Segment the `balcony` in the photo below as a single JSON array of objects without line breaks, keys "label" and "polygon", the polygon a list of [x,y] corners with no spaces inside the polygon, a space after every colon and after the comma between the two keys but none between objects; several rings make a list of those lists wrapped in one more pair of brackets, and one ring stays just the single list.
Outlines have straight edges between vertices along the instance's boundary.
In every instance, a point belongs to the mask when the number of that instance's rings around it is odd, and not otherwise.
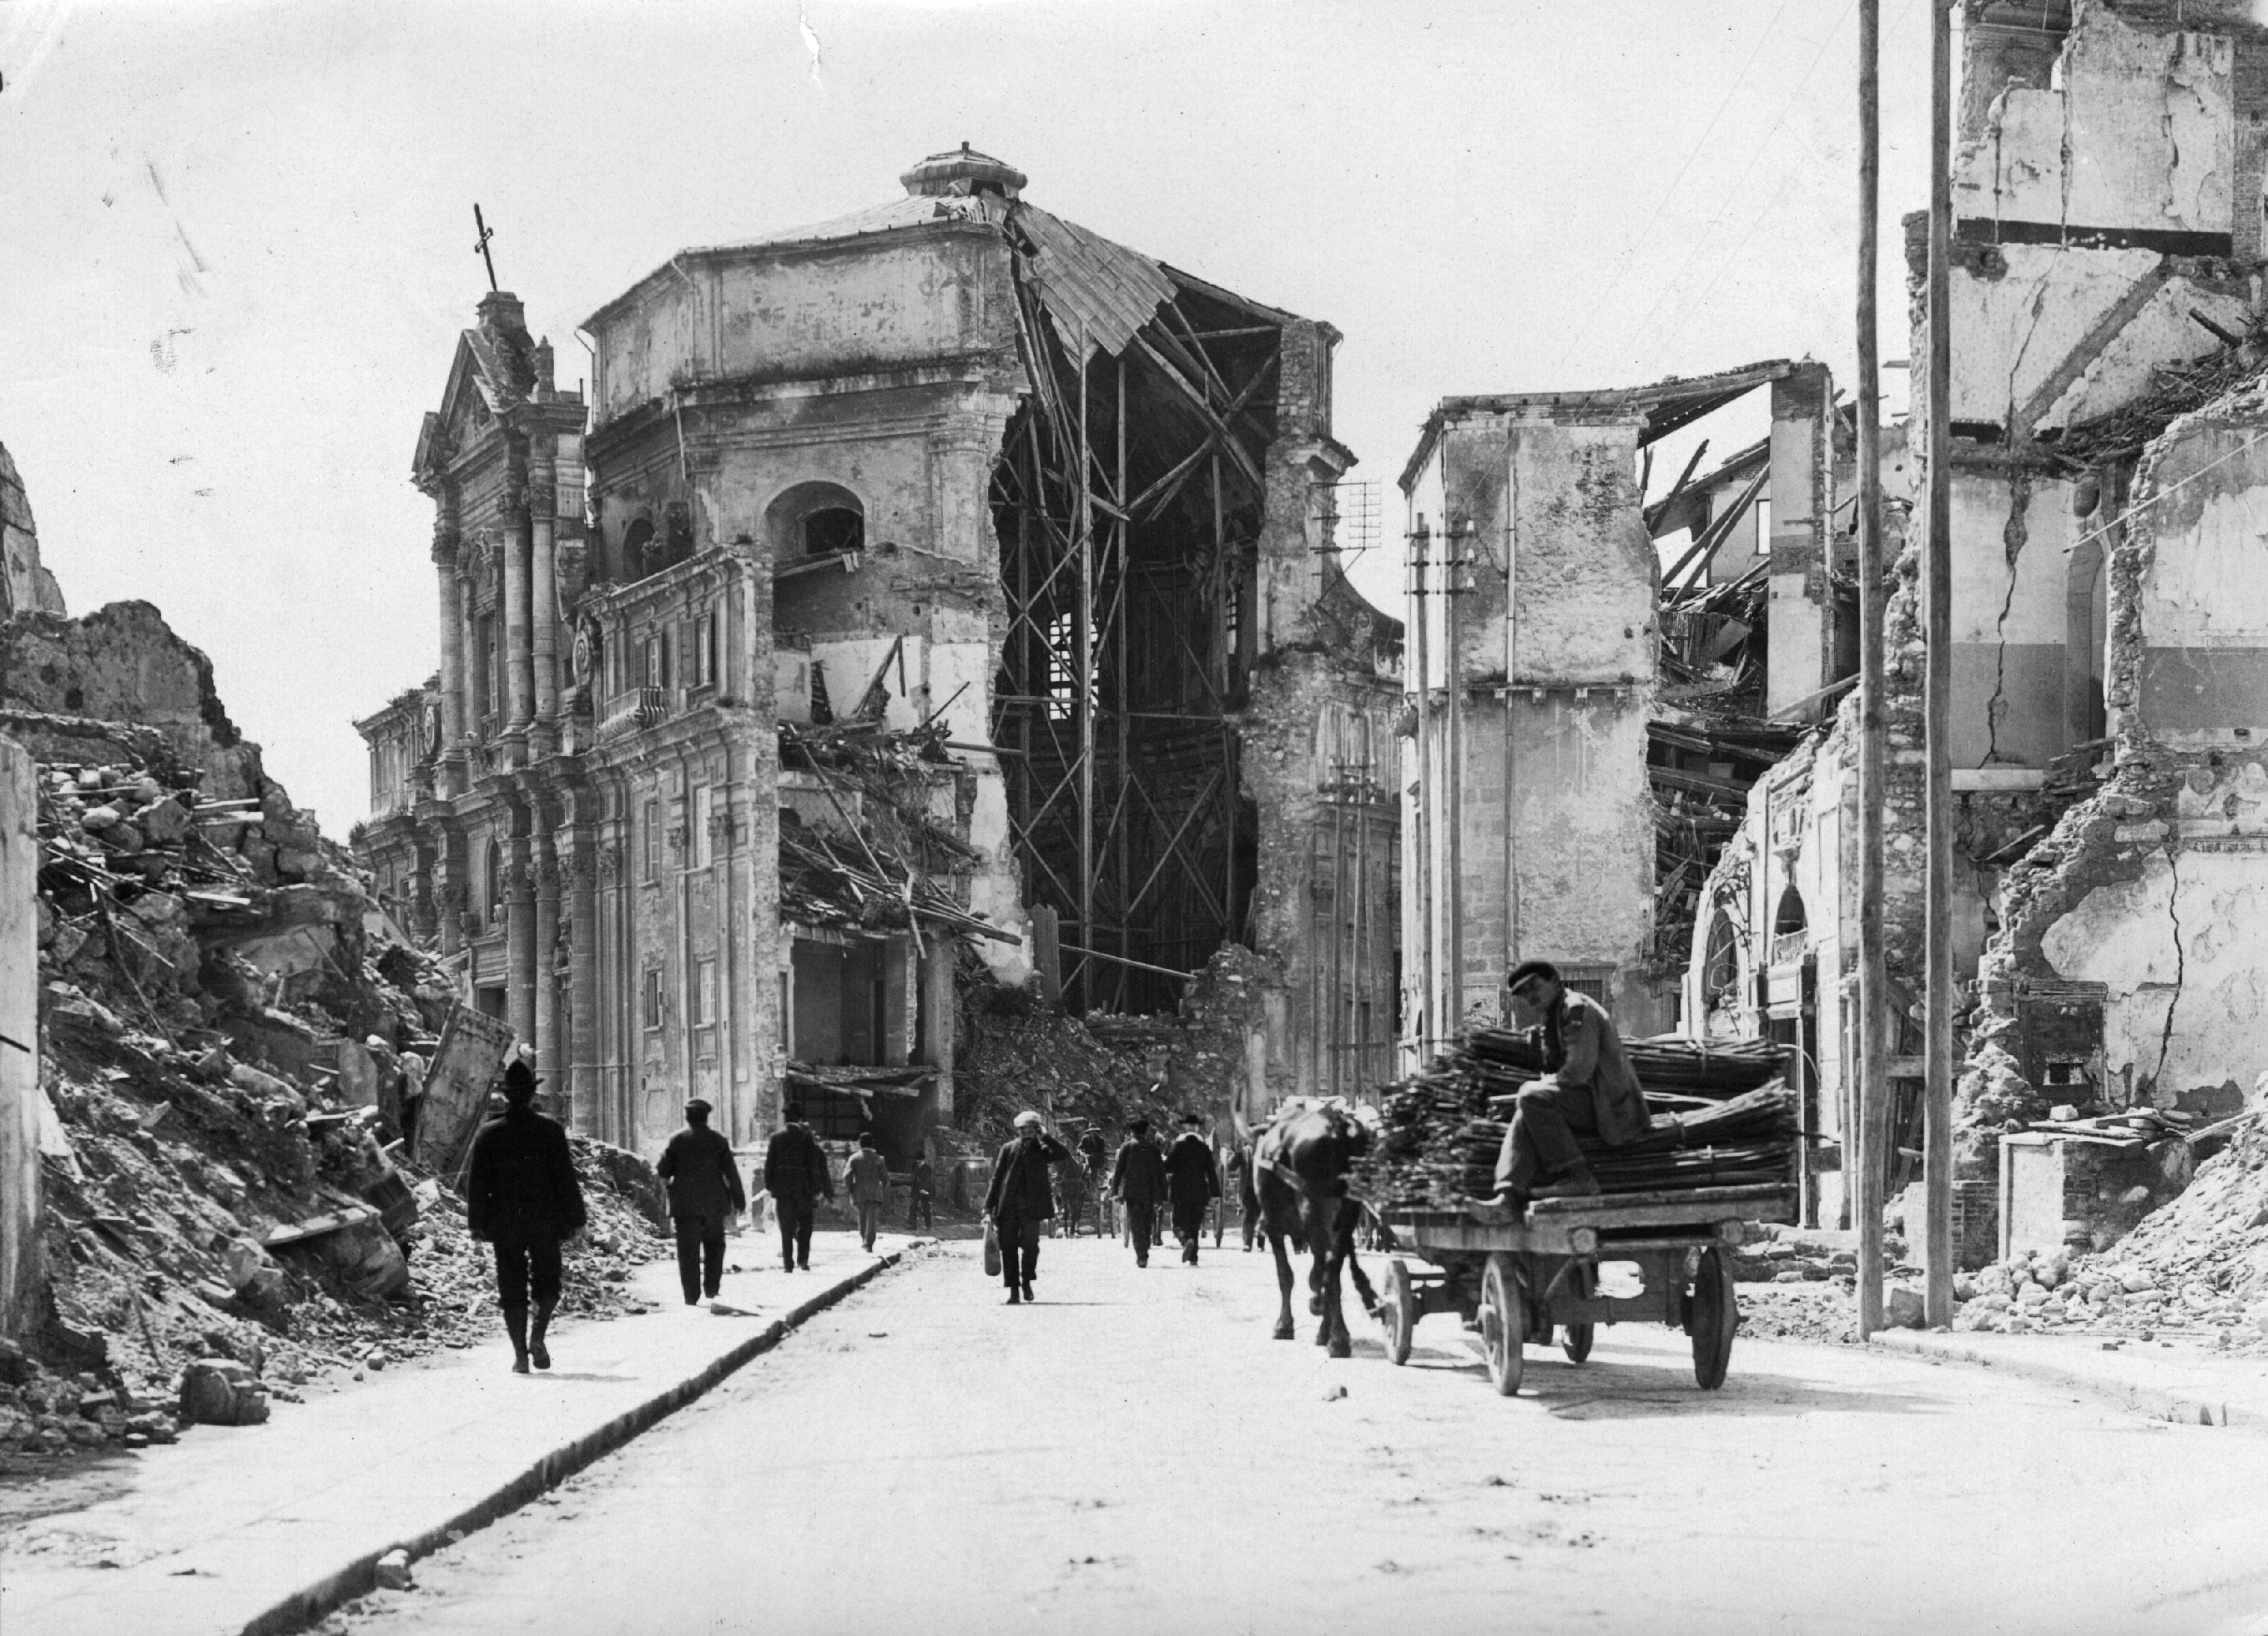
[{"label": "balcony", "polygon": [[633,689],[617,696],[607,704],[597,723],[596,738],[602,744],[653,726],[682,711],[684,696],[681,689],[650,686]]}]

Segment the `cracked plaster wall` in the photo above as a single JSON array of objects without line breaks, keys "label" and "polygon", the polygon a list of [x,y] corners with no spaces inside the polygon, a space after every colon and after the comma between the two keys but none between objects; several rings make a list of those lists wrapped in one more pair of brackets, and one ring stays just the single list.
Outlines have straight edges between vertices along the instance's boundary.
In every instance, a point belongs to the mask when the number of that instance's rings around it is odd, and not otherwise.
[{"label": "cracked plaster wall", "polygon": [[1955,472],[1952,498],[1955,538],[1968,547],[1953,553],[1953,764],[1962,769],[2002,764],[2040,767],[2066,747],[2065,680],[2067,663],[2087,664],[2087,655],[2066,653],[2066,585],[2069,543],[2079,529],[2070,513],[2070,484],[2021,469],[1963,469]]},{"label": "cracked plaster wall", "polygon": [[2122,651],[2110,700],[2114,730],[2143,733],[2160,745],[2196,746],[2228,742],[2268,726],[2268,393],[2254,387],[2248,402],[2183,418],[2151,446],[2136,474],[2124,541],[2113,553],[2110,571],[2123,598],[2114,638]]},{"label": "cracked plaster wall", "polygon": [[2049,87],[2010,86],[1993,99],[1982,131],[1962,148],[1956,162],[1955,210],[1964,217],[2101,229],[2164,230],[2227,234],[2231,231],[2236,160],[2235,41],[2228,34],[2139,26],[2109,5],[2080,2]]},{"label": "cracked plaster wall", "polygon": [[11,456],[4,446],[0,446],[0,620],[18,612],[43,612],[63,616],[66,612],[63,593],[54,576],[41,564],[35,527],[25,487]]}]

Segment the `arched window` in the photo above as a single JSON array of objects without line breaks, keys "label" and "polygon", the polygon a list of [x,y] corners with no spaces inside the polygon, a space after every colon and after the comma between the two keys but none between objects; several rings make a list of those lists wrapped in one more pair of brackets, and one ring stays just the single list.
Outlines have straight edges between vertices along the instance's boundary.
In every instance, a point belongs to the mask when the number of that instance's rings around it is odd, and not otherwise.
[{"label": "arched window", "polygon": [[792,486],[775,498],[766,511],[767,531],[776,562],[784,563],[797,557],[835,554],[865,549],[863,505],[855,494],[837,483],[813,480]]},{"label": "arched window", "polygon": [[486,925],[491,929],[501,923],[504,907],[504,875],[501,850],[497,843],[492,840],[486,849],[483,871],[487,901]]},{"label": "arched window", "polygon": [[827,506],[806,513],[799,521],[804,556],[831,554],[863,549],[863,516],[856,510],[843,506]]},{"label": "arched window", "polygon": [[627,583],[644,578],[657,564],[649,564],[648,557],[655,539],[655,525],[650,519],[640,517],[630,522],[622,537],[620,578]]},{"label": "arched window", "polygon": [[1712,1007],[1723,994],[1736,988],[1740,981],[1739,931],[1732,915],[1721,905],[1712,914],[1705,957],[1703,978],[1703,1003]]}]

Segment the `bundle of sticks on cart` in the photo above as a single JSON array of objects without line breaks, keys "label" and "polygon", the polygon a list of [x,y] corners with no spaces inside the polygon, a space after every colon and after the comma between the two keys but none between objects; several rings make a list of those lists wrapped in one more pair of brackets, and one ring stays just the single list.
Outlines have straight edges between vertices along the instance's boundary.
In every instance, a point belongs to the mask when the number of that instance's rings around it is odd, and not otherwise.
[{"label": "bundle of sticks on cart", "polygon": [[[1782,1048],[1762,1042],[1726,1046],[1667,1038],[1629,1042],[1624,1048],[1646,1095],[1653,1127],[1645,1137],[1615,1148],[1586,1143],[1594,1173],[1608,1196],[1676,1188],[1722,1187],[1784,1181],[1789,1175],[1800,1124],[1794,1095],[1780,1075]],[[1454,1206],[1492,1195],[1496,1164],[1518,1091],[1544,1073],[1543,1050],[1524,1034],[1480,1028],[1468,1033],[1424,1069],[1390,1087],[1381,1099],[1382,1126],[1359,1173],[1358,1190],[1376,1206]]]}]

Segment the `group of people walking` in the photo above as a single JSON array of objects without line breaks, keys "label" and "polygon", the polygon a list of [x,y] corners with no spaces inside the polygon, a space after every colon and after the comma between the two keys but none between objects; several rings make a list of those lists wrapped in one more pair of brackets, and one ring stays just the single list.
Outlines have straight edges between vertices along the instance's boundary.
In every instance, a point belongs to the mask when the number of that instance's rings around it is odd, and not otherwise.
[{"label": "group of people walking", "polygon": [[[1130,1121],[1127,1139],[1116,1152],[1105,1188],[1122,1206],[1138,1266],[1147,1268],[1151,1249],[1162,1242],[1158,1219],[1165,1209],[1184,1265],[1197,1265],[1204,1215],[1230,1183],[1241,1193],[1246,1158],[1241,1146],[1231,1153],[1227,1177],[1203,1131],[1204,1118],[1194,1112],[1182,1115],[1180,1132],[1168,1148],[1157,1145],[1146,1117]],[[1082,1165],[1090,1176],[1097,1176],[1107,1144],[1097,1129],[1081,1134],[1077,1155],[1048,1131],[1039,1112],[1027,1109],[1014,1118],[1015,1136],[998,1151],[984,1205],[988,1227],[997,1241],[1008,1305],[1032,1301],[1042,1233],[1057,1211],[1051,1172],[1056,1165]],[[1245,1249],[1252,1248],[1253,1225],[1248,1215],[1244,1231]]]},{"label": "group of people walking", "polygon": [[[523,1056],[516,1055],[501,1075],[502,1109],[474,1139],[467,1175],[468,1227],[494,1249],[499,1298],[517,1374],[551,1367],[547,1330],[563,1293],[563,1245],[588,1219],[565,1129],[534,1106],[541,1081]],[[712,1105],[696,1097],[685,1103],[685,1125],[666,1145],[655,1169],[666,1188],[683,1299],[688,1307],[719,1298],[729,1225],[750,1205],[730,1139],[710,1125]],[[1147,1119],[1135,1118],[1114,1159],[1107,1185],[1123,1207],[1138,1266],[1147,1267],[1164,1208],[1186,1265],[1197,1265],[1204,1217],[1224,1191],[1224,1174],[1197,1114],[1189,1112],[1170,1147],[1159,1146]],[[1034,1301],[1041,1233],[1056,1213],[1052,1167],[1081,1164],[1097,1173],[1106,1146],[1097,1130],[1084,1133],[1077,1156],[1029,1109],[1015,1116],[1014,1135],[997,1156],[984,1204],[987,1228],[997,1239],[1009,1305]],[[818,1204],[836,1195],[829,1158],[798,1102],[788,1103],[784,1125],[768,1142],[762,1180],[778,1227],[783,1271],[806,1272]],[[856,1208],[861,1243],[873,1251],[888,1196],[891,1172],[873,1133],[865,1132],[842,1177]],[[914,1165],[908,1226],[930,1218],[933,1174],[925,1157]],[[1241,1146],[1229,1156],[1227,1182],[1241,1191],[1245,1155]],[[1252,1223],[1247,1218],[1244,1248],[1252,1248]]]}]

